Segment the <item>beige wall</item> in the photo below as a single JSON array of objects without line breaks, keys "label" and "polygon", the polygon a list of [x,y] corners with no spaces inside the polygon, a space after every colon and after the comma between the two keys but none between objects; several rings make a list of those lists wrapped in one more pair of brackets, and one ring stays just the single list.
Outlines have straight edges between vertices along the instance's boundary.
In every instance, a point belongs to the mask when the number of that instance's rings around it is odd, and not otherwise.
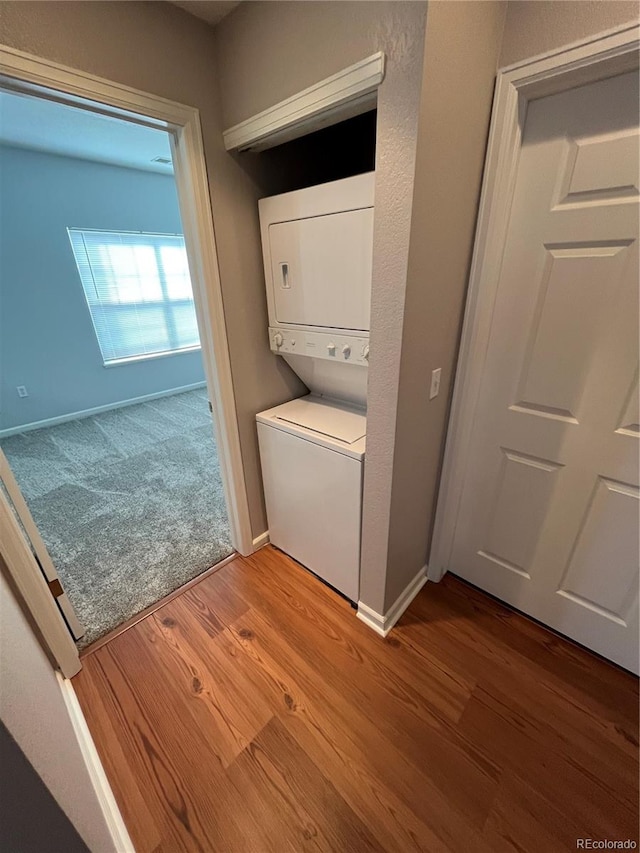
[{"label": "beige wall", "polygon": [[380,49],[386,50],[394,74],[394,65],[410,47],[409,42],[423,39],[418,26],[425,9],[412,10],[413,2],[328,1],[287,0],[283,2],[258,0],[258,2],[243,2],[215,28],[219,62],[219,78],[224,128],[234,125]]},{"label": "beige wall", "polygon": [[640,3],[620,0],[517,0],[509,2],[499,65],[505,66],[570,43],[630,21],[637,21],[640,13]]},{"label": "beige wall", "polygon": [[0,718],[47,787],[91,851],[98,853],[117,853],[79,746],[54,670],[34,634],[3,574],[6,570],[0,558]]},{"label": "beige wall", "polygon": [[[388,609],[427,560],[458,340],[472,250],[496,70],[507,4],[499,2],[432,2],[428,8],[409,260],[395,438],[395,449],[384,609]],[[429,401],[431,370],[442,368],[440,395]]]},{"label": "beige wall", "polygon": [[223,148],[215,71],[214,33],[209,26],[168,3],[146,2],[4,2],[0,3],[0,40],[3,44],[173,100],[194,106],[200,110],[219,257],[225,311],[244,464],[254,537],[266,530],[254,417],[256,412],[302,393],[303,387],[283,361],[270,354],[256,206],[259,188]]}]

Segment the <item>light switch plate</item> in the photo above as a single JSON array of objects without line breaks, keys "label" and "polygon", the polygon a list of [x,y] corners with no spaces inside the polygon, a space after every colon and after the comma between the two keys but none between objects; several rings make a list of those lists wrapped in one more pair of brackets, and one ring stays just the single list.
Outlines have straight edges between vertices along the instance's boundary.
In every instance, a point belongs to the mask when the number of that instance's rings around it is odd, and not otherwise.
[{"label": "light switch plate", "polygon": [[440,386],[441,378],[441,368],[437,368],[432,371],[431,378],[431,384],[430,388],[429,399],[434,399],[438,395]]}]

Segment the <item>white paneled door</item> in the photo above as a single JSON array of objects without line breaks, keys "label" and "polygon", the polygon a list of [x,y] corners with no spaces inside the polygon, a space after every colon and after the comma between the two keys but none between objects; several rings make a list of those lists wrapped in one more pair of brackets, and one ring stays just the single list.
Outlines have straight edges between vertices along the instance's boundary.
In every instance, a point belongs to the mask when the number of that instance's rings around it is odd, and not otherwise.
[{"label": "white paneled door", "polygon": [[638,484],[638,236],[639,188],[638,75],[634,71],[534,101],[528,107],[516,183],[481,388],[473,418],[472,439],[449,568],[466,579],[628,669],[638,672],[639,489]]}]

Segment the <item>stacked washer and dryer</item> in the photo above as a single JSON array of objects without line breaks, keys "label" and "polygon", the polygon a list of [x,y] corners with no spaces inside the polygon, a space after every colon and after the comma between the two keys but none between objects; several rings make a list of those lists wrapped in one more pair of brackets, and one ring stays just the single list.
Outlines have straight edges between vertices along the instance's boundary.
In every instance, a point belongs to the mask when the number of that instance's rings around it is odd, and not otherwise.
[{"label": "stacked washer and dryer", "polygon": [[259,206],[272,351],[283,357],[309,389],[310,394],[258,414],[257,423],[270,541],[353,602],[357,602],[359,590],[362,496],[366,427],[366,406],[374,205],[374,173],[370,173],[264,199]]}]

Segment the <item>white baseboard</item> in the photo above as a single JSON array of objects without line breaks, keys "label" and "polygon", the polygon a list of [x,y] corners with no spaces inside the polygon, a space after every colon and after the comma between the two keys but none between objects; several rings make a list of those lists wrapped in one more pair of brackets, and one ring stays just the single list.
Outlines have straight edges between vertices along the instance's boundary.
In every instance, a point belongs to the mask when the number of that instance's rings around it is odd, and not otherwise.
[{"label": "white baseboard", "polygon": [[357,617],[382,637],[386,637],[389,632],[398,621],[427,581],[428,566],[424,565],[403,591],[388,611],[383,615],[375,611],[367,605],[360,601],[358,603]]},{"label": "white baseboard", "polygon": [[89,409],[74,412],[22,425],[0,430],[0,439],[13,435],[53,426],[63,423],[138,404],[200,388],[206,387],[206,382],[199,382],[175,388],[137,397]]},{"label": "white baseboard", "polygon": [[428,572],[428,581],[437,583],[440,582],[447,572],[448,570],[445,566],[438,566],[434,565],[429,567]]},{"label": "white baseboard", "polygon": [[135,849],[117,804],[74,689],[72,682],[56,672],[60,687],[79,746],[109,832],[113,841],[113,849],[119,853],[136,853]]},{"label": "white baseboard", "polygon": [[254,551],[256,551],[268,544],[270,539],[268,530],[263,533],[257,537],[253,539],[253,545]]}]

